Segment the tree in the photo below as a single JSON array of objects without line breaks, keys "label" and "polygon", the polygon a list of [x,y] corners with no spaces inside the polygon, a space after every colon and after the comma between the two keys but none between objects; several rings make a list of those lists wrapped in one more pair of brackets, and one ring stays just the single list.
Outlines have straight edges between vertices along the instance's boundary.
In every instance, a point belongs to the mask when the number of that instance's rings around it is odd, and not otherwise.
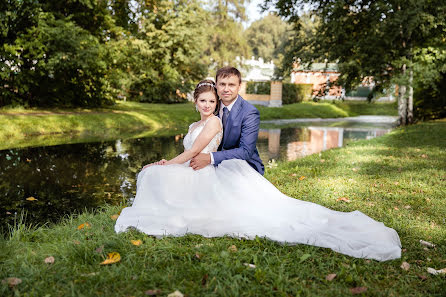
[{"label": "tree", "polygon": [[266,61],[274,61],[276,65],[282,62],[285,46],[291,36],[291,26],[275,14],[271,13],[270,14],[261,19],[254,22],[250,25],[245,32],[246,39],[252,50],[253,54],[256,58],[261,57]]},{"label": "tree", "polygon": [[238,56],[248,57],[250,54],[250,48],[247,41],[244,37],[241,21],[246,20],[245,8],[244,6],[245,0],[219,0],[211,3],[212,6],[208,14],[205,22],[207,27],[205,32],[207,41],[204,56],[214,70],[228,64],[233,64]]},{"label": "tree", "polygon": [[[416,50],[430,45],[434,38],[444,38],[446,7],[446,2],[438,0],[425,0],[421,1],[411,0],[380,0],[376,1],[356,0],[331,0],[327,1],[317,0],[266,0],[266,5],[274,5],[281,16],[288,17],[294,24],[298,24],[303,7],[311,7],[311,13],[319,17],[321,22],[316,37],[308,41],[314,49],[314,55],[307,55],[307,60],[327,58],[331,61],[337,61],[341,74],[339,82],[349,88],[372,76],[378,90],[397,82],[399,86],[399,110],[400,124],[412,123],[413,115],[413,64],[414,54]],[[298,56],[300,49],[295,47],[291,50]]]}]

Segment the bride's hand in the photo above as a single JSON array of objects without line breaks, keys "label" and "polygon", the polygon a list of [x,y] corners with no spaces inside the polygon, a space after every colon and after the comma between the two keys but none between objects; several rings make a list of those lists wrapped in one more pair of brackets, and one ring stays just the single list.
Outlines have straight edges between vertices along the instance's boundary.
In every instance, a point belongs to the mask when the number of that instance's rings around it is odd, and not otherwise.
[{"label": "bride's hand", "polygon": [[148,164],[144,166],[142,170],[146,169],[148,167],[155,165],[163,165],[168,161],[164,159],[162,159],[162,160]]}]

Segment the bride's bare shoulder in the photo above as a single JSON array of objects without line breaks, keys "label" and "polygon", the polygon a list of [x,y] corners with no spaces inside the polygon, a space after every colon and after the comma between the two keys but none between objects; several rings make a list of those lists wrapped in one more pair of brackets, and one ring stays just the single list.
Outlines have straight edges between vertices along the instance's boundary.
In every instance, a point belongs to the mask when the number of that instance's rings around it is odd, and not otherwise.
[{"label": "bride's bare shoulder", "polygon": [[212,117],[208,119],[206,125],[210,127],[220,129],[222,127],[222,123],[220,118],[216,116],[212,116]]}]

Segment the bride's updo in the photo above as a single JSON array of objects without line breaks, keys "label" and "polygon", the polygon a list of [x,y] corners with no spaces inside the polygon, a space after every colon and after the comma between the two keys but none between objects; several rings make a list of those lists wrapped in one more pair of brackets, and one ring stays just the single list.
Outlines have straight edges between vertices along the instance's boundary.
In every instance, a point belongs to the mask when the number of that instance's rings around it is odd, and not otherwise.
[{"label": "bride's updo", "polygon": [[195,104],[196,103],[200,94],[208,92],[212,92],[215,96],[217,103],[214,113],[216,115],[218,115],[220,108],[220,101],[217,92],[216,86],[213,80],[210,80],[206,79],[199,82],[196,87],[193,94],[194,100]]}]

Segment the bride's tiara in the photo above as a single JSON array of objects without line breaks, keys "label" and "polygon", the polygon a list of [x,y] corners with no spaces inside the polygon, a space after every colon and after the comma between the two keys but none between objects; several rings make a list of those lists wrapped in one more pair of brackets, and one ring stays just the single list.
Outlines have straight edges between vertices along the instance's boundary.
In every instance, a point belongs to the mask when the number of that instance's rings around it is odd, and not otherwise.
[{"label": "bride's tiara", "polygon": [[201,83],[196,87],[199,88],[202,86],[210,86],[215,88],[215,84],[211,83],[210,83],[204,82],[206,83]]}]

